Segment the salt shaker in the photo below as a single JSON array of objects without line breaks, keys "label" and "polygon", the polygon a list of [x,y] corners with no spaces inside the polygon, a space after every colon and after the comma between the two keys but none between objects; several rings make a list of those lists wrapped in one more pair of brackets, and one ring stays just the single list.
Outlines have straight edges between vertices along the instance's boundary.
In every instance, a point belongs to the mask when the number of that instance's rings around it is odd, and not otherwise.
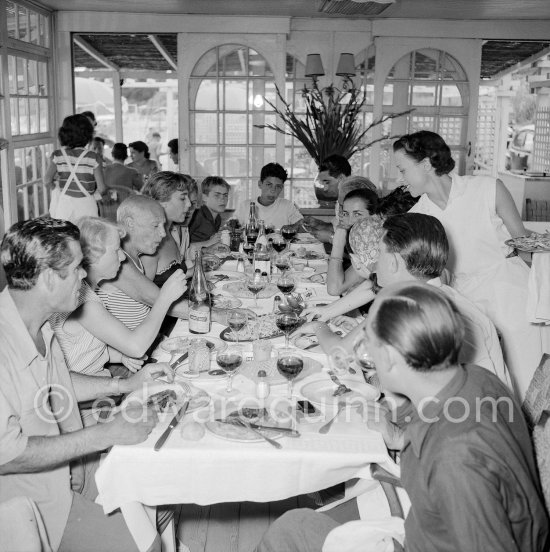
[{"label": "salt shaker", "polygon": [[265,370],[259,370],[257,374],[258,380],[256,386],[256,394],[258,399],[264,399],[268,397],[270,393],[270,388]]},{"label": "salt shaker", "polygon": [[281,296],[277,295],[274,298],[273,309],[273,313],[275,314],[279,314],[280,312],[280,306],[282,302]]},{"label": "salt shaker", "polygon": [[244,261],[242,257],[239,257],[237,264],[237,269],[236,267],[237,272],[245,272],[245,268]]}]

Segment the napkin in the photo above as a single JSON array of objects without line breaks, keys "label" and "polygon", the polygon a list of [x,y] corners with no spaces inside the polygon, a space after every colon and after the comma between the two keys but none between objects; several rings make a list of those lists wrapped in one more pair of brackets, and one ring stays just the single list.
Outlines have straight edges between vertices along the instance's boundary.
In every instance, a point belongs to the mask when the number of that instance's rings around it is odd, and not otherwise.
[{"label": "napkin", "polygon": [[527,310],[527,315],[529,322],[538,323],[550,324],[550,253],[534,253],[532,256],[532,264],[529,276],[528,285]]}]

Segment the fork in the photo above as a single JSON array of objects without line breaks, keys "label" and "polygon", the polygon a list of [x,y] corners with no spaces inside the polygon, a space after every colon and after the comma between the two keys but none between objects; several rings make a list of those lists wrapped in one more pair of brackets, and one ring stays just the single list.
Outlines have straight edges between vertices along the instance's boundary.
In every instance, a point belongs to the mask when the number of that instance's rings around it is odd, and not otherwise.
[{"label": "fork", "polygon": [[235,418],[236,421],[244,427],[248,429],[262,438],[274,447],[274,448],[281,449],[282,445],[276,441],[268,437],[258,430],[254,428],[247,422],[241,418]]},{"label": "fork", "polygon": [[352,391],[351,389],[341,382],[335,374],[331,371],[328,372],[330,379],[339,387],[334,391],[333,396],[340,396],[344,394]]},{"label": "fork", "polygon": [[334,417],[328,422],[319,429],[319,433],[324,434],[328,433],[331,427],[334,422],[338,417],[340,413],[347,405],[348,404],[344,401],[338,401],[337,407],[337,411]]}]

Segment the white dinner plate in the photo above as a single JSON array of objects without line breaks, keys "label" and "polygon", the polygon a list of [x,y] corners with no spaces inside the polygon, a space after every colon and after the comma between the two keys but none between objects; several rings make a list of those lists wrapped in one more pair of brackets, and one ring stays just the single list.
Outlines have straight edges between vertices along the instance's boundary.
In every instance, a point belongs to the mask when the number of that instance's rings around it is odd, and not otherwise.
[{"label": "white dinner plate", "polygon": [[340,401],[344,401],[349,404],[360,403],[366,400],[373,401],[377,400],[380,395],[379,390],[373,386],[355,379],[343,376],[338,376],[340,382],[350,388],[352,391],[336,397],[333,394],[337,387],[335,383],[330,380],[327,374],[323,378],[306,384],[302,387],[300,391],[304,398],[317,405],[324,406],[330,406],[335,405]]},{"label": "white dinner plate", "polygon": [[312,353],[322,354],[324,352],[319,343],[316,335],[301,335],[295,337],[291,339],[291,343],[296,347],[302,350]]},{"label": "white dinner plate", "polygon": [[[132,406],[142,405],[150,399],[153,395],[162,391],[169,390],[174,391],[176,398],[161,414],[175,414],[189,395],[186,391],[186,387],[176,383],[170,383],[159,381],[145,385],[141,388],[129,394],[120,405],[120,410]],[[193,412],[209,404],[211,399],[210,395],[204,390],[191,386],[191,399],[188,407],[187,412]]]},{"label": "white dinner plate", "polygon": [[239,307],[242,305],[242,301],[234,297],[231,297],[219,294],[214,294],[212,297],[212,306],[217,308],[224,309],[234,309]]},{"label": "white dinner plate", "polygon": [[[240,281],[245,280],[246,276],[244,272],[240,272],[231,270],[217,270],[206,273],[206,279],[215,283],[222,282]],[[219,279],[224,276],[226,276],[226,278]]]},{"label": "white dinner plate", "polygon": [[209,350],[212,352],[216,352],[224,350],[228,345],[222,340],[216,337],[208,336],[201,337],[177,336],[165,340],[160,343],[160,348],[164,351],[170,354],[179,352],[182,354],[188,350],[191,342],[201,339],[203,339],[214,346]]}]

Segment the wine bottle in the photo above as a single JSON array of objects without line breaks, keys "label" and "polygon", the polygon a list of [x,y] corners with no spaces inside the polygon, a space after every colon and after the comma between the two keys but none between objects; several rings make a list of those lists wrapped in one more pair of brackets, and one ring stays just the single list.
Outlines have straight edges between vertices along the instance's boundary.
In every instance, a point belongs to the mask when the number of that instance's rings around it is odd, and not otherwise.
[{"label": "wine bottle", "polygon": [[196,251],[195,260],[195,268],[190,290],[189,291],[189,330],[191,333],[202,334],[209,333],[211,326],[211,295],[208,289],[207,283],[202,264],[202,254],[200,249]]},{"label": "wine bottle", "polygon": [[264,222],[263,220],[259,220],[259,232],[256,240],[254,254],[254,268],[271,275],[271,256],[268,248]]},{"label": "wine bottle", "polygon": [[255,243],[259,231],[259,227],[258,222],[256,218],[256,209],[255,202],[251,202],[250,207],[248,220],[245,227],[246,235],[250,243]]}]

